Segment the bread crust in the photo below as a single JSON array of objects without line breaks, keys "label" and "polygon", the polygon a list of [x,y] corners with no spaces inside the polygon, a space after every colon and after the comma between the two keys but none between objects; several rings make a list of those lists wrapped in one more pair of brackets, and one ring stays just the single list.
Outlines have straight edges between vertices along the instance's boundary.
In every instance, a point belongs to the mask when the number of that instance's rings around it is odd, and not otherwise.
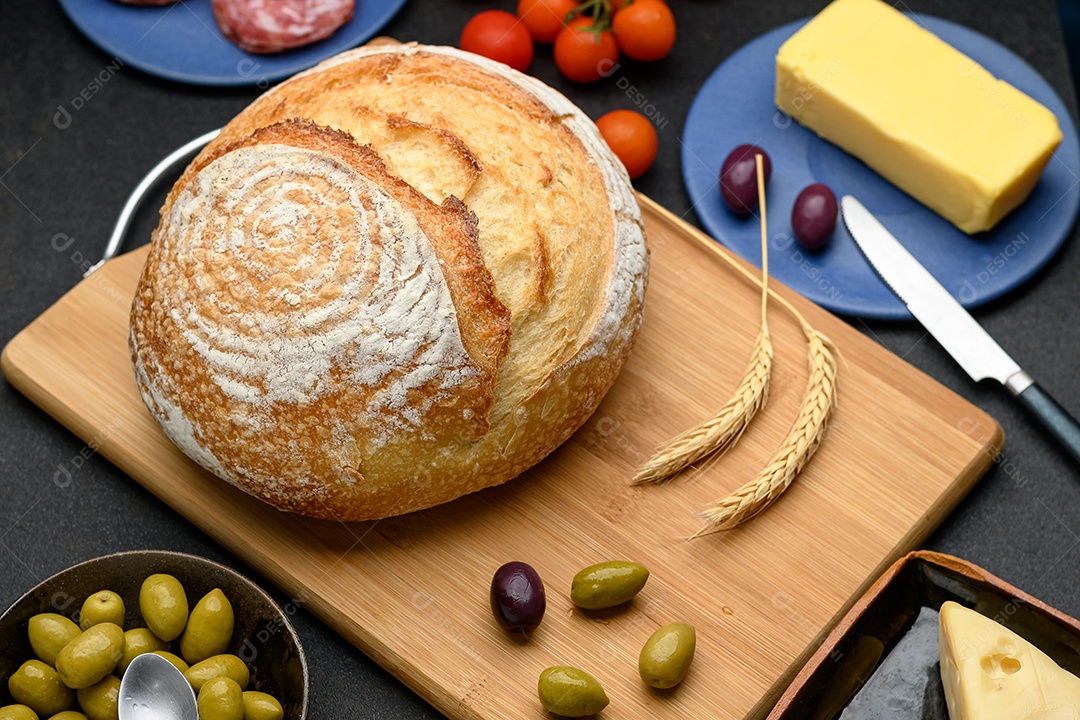
[{"label": "bread crust", "polygon": [[[475,215],[456,197],[448,196],[439,208],[409,184],[388,172],[382,159],[369,147],[359,145],[352,136],[340,131],[321,127],[308,120],[293,119],[262,128],[195,164],[199,171],[220,154],[255,145],[279,143],[335,155],[359,173],[375,182],[409,210],[416,218],[438,257],[454,305],[458,312],[458,327],[465,349],[484,374],[483,392],[488,398],[492,394],[496,370],[509,349],[510,311],[494,296],[494,282],[482,258],[478,242],[478,227]],[[487,432],[486,406],[471,422],[478,436]]]},{"label": "bread crust", "polygon": [[[234,119],[188,168],[168,198],[133,308],[131,343],[139,386],[152,412],[181,447],[210,470],[277,507],[319,517],[349,520],[378,518],[424,508],[512,478],[543,458],[575,431],[595,409],[628,356],[641,316],[649,260],[639,214],[626,173],[585,116],[558,93],[527,76],[456,50],[409,45],[347,52],[270,90]],[[455,315],[455,325],[471,376],[435,402],[412,393],[407,409],[426,408],[411,425],[397,427],[373,440],[364,423],[343,423],[343,406],[286,405],[315,428],[305,448],[291,447],[279,422],[271,437],[249,449],[250,439],[206,432],[212,415],[236,415],[238,402],[220,391],[207,368],[192,364],[183,338],[163,342],[151,317],[166,317],[175,311],[157,292],[173,270],[163,259],[175,250],[166,240],[172,218],[192,201],[184,189],[207,184],[203,174],[234,154],[282,145],[333,157],[395,199],[418,224],[436,256]],[[336,397],[354,412],[364,411],[366,396]],[[238,455],[261,457],[259,473],[234,460]]]}]

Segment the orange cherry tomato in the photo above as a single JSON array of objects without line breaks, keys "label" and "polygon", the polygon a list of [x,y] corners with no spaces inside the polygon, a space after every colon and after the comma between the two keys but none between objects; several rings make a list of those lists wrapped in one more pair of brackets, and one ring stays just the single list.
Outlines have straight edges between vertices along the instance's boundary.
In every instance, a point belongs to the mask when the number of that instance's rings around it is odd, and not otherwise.
[{"label": "orange cherry tomato", "polygon": [[565,25],[567,15],[577,7],[575,0],[519,0],[517,8],[517,15],[527,27],[532,37],[536,42],[545,43],[552,43]]},{"label": "orange cherry tomato", "polygon": [[615,14],[612,21],[612,28],[621,51],[633,59],[644,61],[654,61],[665,57],[673,47],[676,37],[676,26],[674,17],[670,8],[659,0],[633,0],[633,2]]},{"label": "orange cherry tomato", "polygon": [[619,51],[613,34],[609,30],[598,31],[591,29],[594,21],[590,18],[581,17],[575,19],[557,35],[554,46],[554,59],[559,70],[569,79],[579,82],[593,82],[611,73],[618,60]]},{"label": "orange cherry tomato", "polygon": [[525,72],[531,63],[534,51],[532,38],[528,30],[515,15],[501,10],[489,10],[477,14],[468,22],[463,30],[459,45],[461,49],[501,62],[517,70]]},{"label": "orange cherry tomato", "polygon": [[620,109],[609,112],[598,119],[596,124],[607,144],[623,163],[631,179],[635,179],[647,171],[654,161],[658,150],[658,137],[652,122],[642,114],[632,110]]}]

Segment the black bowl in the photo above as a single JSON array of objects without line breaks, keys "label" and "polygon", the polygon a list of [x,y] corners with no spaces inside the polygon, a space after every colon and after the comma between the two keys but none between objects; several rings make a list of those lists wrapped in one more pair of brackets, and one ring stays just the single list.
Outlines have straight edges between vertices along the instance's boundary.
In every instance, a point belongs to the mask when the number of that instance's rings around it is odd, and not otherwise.
[{"label": "black bowl", "polygon": [[[909,631],[923,607],[937,611],[945,601],[953,601],[974,609],[1024,637],[1072,674],[1080,674],[1080,623],[966,560],[930,551],[915,551],[900,559],[876,581],[840,620],[785,691],[765,720],[836,720],[854,693],[874,676],[883,661]],[[914,673],[908,673],[913,685],[896,691],[916,697],[923,706],[907,715],[897,710],[891,717],[911,717],[915,720],[947,720],[944,693],[935,668],[928,684],[916,685]],[[911,666],[934,666],[939,658],[936,642],[928,655],[924,647],[904,655]]]},{"label": "black bowl", "polygon": [[227,652],[235,654],[245,661],[252,673],[248,688],[269,693],[282,702],[286,720],[306,720],[309,679],[304,651],[288,617],[297,608],[290,606],[290,614],[278,606],[268,594],[250,580],[225,566],[198,556],[166,551],[133,551],[102,556],[73,566],[43,581],[10,606],[0,617],[0,706],[13,702],[7,689],[7,679],[23,662],[34,657],[27,634],[28,620],[37,613],[52,612],[76,619],[85,598],[97,591],[107,589],[118,593],[126,603],[125,629],[144,626],[139,610],[138,595],[143,580],[153,573],[169,573],[183,584],[191,607],[208,592],[219,587],[233,606],[235,618],[233,637]]}]

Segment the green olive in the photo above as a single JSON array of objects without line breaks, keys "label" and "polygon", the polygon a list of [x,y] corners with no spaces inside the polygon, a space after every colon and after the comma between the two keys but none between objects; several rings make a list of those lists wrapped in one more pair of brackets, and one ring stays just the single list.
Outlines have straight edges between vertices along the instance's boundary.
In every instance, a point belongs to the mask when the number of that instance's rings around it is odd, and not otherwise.
[{"label": "green olive", "polygon": [[38,715],[31,709],[25,705],[19,704],[13,704],[0,707],[0,720],[39,720]]},{"label": "green olive", "polygon": [[180,657],[170,652],[164,651],[152,651],[157,655],[161,656],[168,660],[183,673],[186,673],[190,666]]},{"label": "green olive", "polygon": [[68,710],[70,711],[64,711],[52,716],[47,720],[88,720],[87,716],[81,712]]},{"label": "green olive", "polygon": [[76,689],[86,688],[97,683],[111,673],[117,666],[123,654],[124,648],[124,632],[120,627],[110,622],[104,622],[95,625],[84,631],[61,650],[56,657],[56,669],[64,683],[69,687]]},{"label": "green olive", "polygon": [[168,651],[169,643],[161,640],[151,631],[147,628],[135,628],[124,632],[124,647],[123,654],[119,663],[119,669],[121,673],[125,672],[131,661],[139,655],[150,652],[159,651]]},{"label": "green olive", "polygon": [[577,573],[573,579],[571,589],[571,600],[578,607],[589,610],[605,609],[627,602],[643,588],[649,576],[648,569],[637,563],[626,561],[609,561],[590,566]]},{"label": "green olive", "polygon": [[639,673],[644,682],[654,688],[667,689],[675,686],[683,680],[693,659],[696,647],[696,629],[688,623],[677,622],[663,626],[653,633],[643,646],[639,658]]},{"label": "green olive", "polygon": [[24,662],[8,679],[8,688],[12,697],[16,702],[27,706],[39,715],[47,717],[74,706],[74,694],[62,681],[56,670],[39,660],[34,659]]},{"label": "green olive", "polygon": [[191,666],[184,674],[197,694],[206,682],[217,677],[228,677],[238,684],[242,689],[246,687],[250,679],[250,674],[246,665],[238,656],[229,654],[219,654],[206,659]]},{"label": "green olive", "polygon": [[244,720],[282,720],[284,716],[283,708],[276,698],[266,693],[255,691],[244,691],[242,695],[243,713]]},{"label": "green olive", "polygon": [[241,687],[229,677],[218,677],[207,682],[198,693],[197,706],[200,720],[244,720],[244,709]]},{"label": "green olive", "polygon": [[540,701],[545,710],[554,714],[565,717],[582,717],[598,713],[609,704],[609,700],[600,684],[590,675],[579,669],[567,666],[553,666],[543,671],[539,677],[538,690]]},{"label": "green olive", "polygon": [[188,603],[186,594],[182,585],[174,576],[166,574],[155,574],[146,578],[142,584],[139,596],[140,611],[145,622],[152,632],[160,639],[169,642],[180,636],[188,621]]},{"label": "green olive", "polygon": [[194,664],[212,656],[223,653],[231,640],[234,622],[233,608],[221,589],[216,588],[201,599],[192,610],[180,642],[181,654],[187,662]]},{"label": "green olive", "polygon": [[125,607],[122,598],[114,592],[107,590],[102,590],[88,597],[82,605],[79,618],[79,625],[82,630],[88,629],[94,625],[105,622],[109,622],[121,627],[124,625]]},{"label": "green olive", "polygon": [[36,656],[45,663],[54,665],[57,653],[68,643],[80,634],[81,630],[76,623],[64,616],[53,613],[44,613],[32,616],[28,624],[28,634],[30,643]]},{"label": "green olive", "polygon": [[121,682],[115,675],[108,675],[94,685],[78,690],[77,694],[79,705],[89,720],[118,720],[118,707]]}]

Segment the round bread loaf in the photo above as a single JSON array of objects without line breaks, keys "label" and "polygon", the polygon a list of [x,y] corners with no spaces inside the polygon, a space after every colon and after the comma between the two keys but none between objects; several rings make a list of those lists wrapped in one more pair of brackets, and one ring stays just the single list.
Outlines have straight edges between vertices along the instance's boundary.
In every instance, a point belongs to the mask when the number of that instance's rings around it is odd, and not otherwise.
[{"label": "round bread loaf", "polygon": [[640,322],[649,261],[638,208],[627,175],[586,116],[555,90],[502,65],[450,48],[392,44],[349,51],[275,87],[245,110],[193,161],[168,196],[132,306],[130,345],[137,383],[147,405],[166,433],[187,455],[223,479],[283,510],[339,520],[374,519],[425,508],[513,478],[555,449],[592,414],[625,362]]}]

